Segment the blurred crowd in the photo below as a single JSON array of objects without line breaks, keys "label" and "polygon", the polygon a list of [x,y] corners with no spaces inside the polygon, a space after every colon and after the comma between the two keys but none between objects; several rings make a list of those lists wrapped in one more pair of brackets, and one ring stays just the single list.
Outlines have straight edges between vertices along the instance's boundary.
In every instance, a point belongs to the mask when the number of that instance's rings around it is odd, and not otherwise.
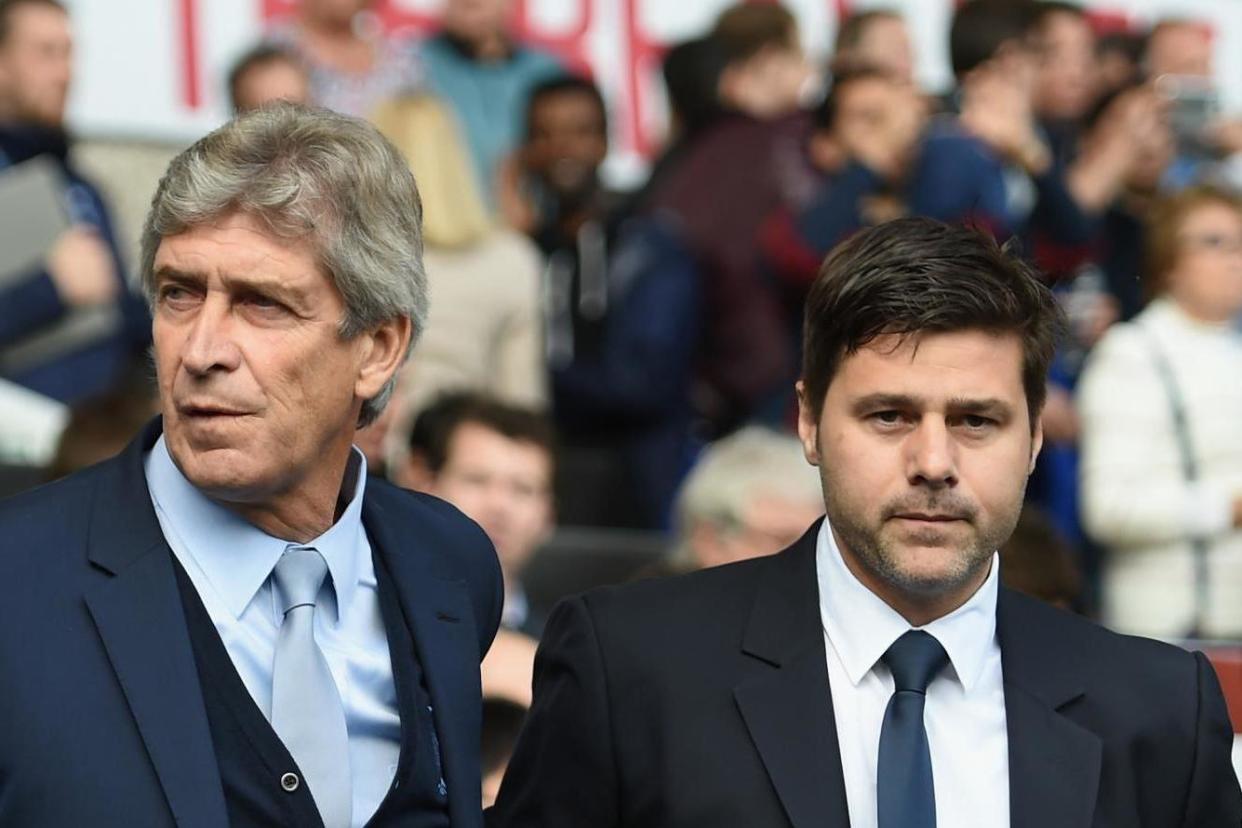
[{"label": "blurred crowd", "polygon": [[[1167,638],[1242,639],[1242,124],[1221,114],[1209,28],[1195,19],[1166,19],[1143,31],[1102,28],[1080,5],[1056,0],[969,0],[957,6],[947,38],[954,88],[919,89],[907,21],[894,11],[866,10],[840,21],[832,56],[822,65],[805,54],[796,18],[778,3],[743,3],[724,9],[707,33],[669,48],[662,64],[672,127],[641,188],[618,193],[600,173],[609,151],[609,106],[597,83],[513,35],[507,0],[445,0],[439,33],[415,42],[385,38],[356,23],[368,0],[309,0],[234,64],[226,84],[238,112],[285,98],[368,118],[407,156],[421,189],[432,312],[386,416],[361,434],[372,471],[450,500],[483,526],[497,547],[506,579],[505,632],[485,664],[487,758],[499,769],[529,693],[530,663],[544,613],[566,588],[692,569],[776,551],[797,538],[823,510],[818,480],[793,436],[803,301],[826,253],[855,230],[910,213],[982,227],[1020,247],[1054,286],[1068,318],[1043,421],[1046,444],[1028,490],[1028,511],[1002,559],[1004,581],[1122,630]],[[0,441],[7,492],[76,469],[116,452],[154,412],[147,309],[135,290],[106,196],[79,170],[63,120],[73,66],[68,13],[54,0],[0,0],[0,179],[38,158],[63,196],[68,219],[29,262],[0,255]],[[35,209],[0,203],[4,217]]]}]

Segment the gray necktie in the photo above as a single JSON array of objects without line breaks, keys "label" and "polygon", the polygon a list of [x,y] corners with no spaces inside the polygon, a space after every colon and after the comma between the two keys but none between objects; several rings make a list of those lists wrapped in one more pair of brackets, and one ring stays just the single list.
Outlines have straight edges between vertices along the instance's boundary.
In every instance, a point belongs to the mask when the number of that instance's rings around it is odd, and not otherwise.
[{"label": "gray necktie", "polygon": [[314,638],[314,616],[317,597],[327,573],[326,561],[318,551],[312,548],[290,546],[275,565],[273,580],[284,616],[276,646],[273,672],[271,725],[303,773],[326,828],[348,828],[351,822],[352,791],[346,723],[342,703],[327,663]]}]

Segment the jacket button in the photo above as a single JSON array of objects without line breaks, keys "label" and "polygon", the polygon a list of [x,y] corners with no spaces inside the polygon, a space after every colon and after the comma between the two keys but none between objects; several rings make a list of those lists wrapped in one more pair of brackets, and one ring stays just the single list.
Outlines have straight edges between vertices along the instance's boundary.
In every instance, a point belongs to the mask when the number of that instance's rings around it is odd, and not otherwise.
[{"label": "jacket button", "polygon": [[297,791],[300,785],[300,779],[296,774],[289,772],[282,775],[280,779],[280,784],[283,790],[289,793]]}]

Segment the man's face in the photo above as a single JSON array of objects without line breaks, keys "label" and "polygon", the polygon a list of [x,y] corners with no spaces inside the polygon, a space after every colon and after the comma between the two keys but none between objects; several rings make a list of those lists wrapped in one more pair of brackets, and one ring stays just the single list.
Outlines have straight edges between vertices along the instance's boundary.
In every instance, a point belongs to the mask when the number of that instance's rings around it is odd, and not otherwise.
[{"label": "man's face", "polygon": [[458,426],[450,438],[445,464],[436,476],[431,492],[453,504],[482,527],[495,546],[506,578],[516,578],[551,529],[552,521],[551,491],[552,462],[546,450],[535,443],[511,439],[479,423],[467,421]]},{"label": "man's face", "polygon": [[279,59],[260,63],[245,71],[238,80],[235,91],[237,112],[245,112],[279,100],[305,104],[309,102],[309,85],[307,76],[301,68],[287,60]]},{"label": "man's face", "polygon": [[1096,96],[1098,71],[1096,62],[1094,33],[1085,17],[1067,12],[1055,12],[1047,16],[1034,39],[1038,60],[1038,73],[1036,81],[1036,111],[1040,116],[1056,119],[1082,118],[1091,106]]},{"label": "man's face", "polygon": [[604,121],[598,103],[590,96],[581,92],[567,91],[543,96],[532,108],[529,129],[530,135],[525,152],[526,163],[531,172],[541,180],[562,200],[574,200],[588,194],[596,185],[599,168],[608,152]]},{"label": "man's face", "polygon": [[799,431],[808,459],[820,469],[828,518],[847,565],[868,588],[908,618],[923,624],[960,606],[986,578],[991,554],[1013,533],[1042,433],[1031,434],[1021,371],[1023,353],[1020,337],[969,330],[949,333],[926,333],[906,339],[886,334],[842,360],[828,388],[818,423],[800,389]]},{"label": "man's face", "polygon": [[510,0],[446,0],[441,15],[441,23],[445,30],[468,41],[475,41],[502,34],[507,30],[510,12]]},{"label": "man's face", "polygon": [[1223,322],[1235,318],[1242,310],[1242,214],[1227,204],[1208,202],[1194,209],[1186,215],[1178,234],[1181,252],[1171,272],[1166,275],[1169,293],[1184,307],[1199,318]]},{"label": "man's face", "polygon": [[304,242],[273,237],[256,219],[237,213],[162,240],[155,257],[156,297],[153,334],[164,430],[169,450],[178,467],[195,486],[219,501],[262,505],[300,491],[316,490],[334,497],[341,480],[332,459],[343,461],[353,436],[361,401],[376,395],[394,371],[409,337],[408,324],[393,322],[345,341],[338,332],[346,308],[342,297]]},{"label": "man's face", "polygon": [[1209,30],[1204,26],[1189,24],[1171,24],[1158,28],[1149,42],[1147,52],[1148,74],[1154,78],[1165,74],[1212,77],[1212,39]]},{"label": "man's face", "polygon": [[13,120],[55,127],[62,124],[72,72],[72,43],[67,14],[54,7],[35,3],[17,5],[9,14],[9,34],[0,47],[0,109]]}]

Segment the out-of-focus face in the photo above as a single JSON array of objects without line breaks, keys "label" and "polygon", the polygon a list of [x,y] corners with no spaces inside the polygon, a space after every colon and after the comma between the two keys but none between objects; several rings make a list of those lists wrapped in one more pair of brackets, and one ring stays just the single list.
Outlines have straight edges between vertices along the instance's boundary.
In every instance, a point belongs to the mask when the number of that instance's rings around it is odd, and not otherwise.
[{"label": "out-of-focus face", "polygon": [[54,7],[33,3],[17,5],[9,14],[9,34],[0,46],[0,112],[12,120],[55,127],[62,124],[72,75],[72,41],[67,14]]},{"label": "out-of-focus face", "polygon": [[450,439],[445,463],[436,476],[430,492],[453,504],[481,526],[495,546],[507,580],[516,578],[552,528],[552,508],[551,491],[552,461],[545,449],[532,442],[513,440],[478,423],[467,421],[458,426]]},{"label": "out-of-focus face", "polygon": [[914,58],[908,30],[904,20],[896,16],[882,16],[875,19],[866,26],[856,47],[850,56],[850,60],[886,71],[893,77],[904,82],[913,82]]},{"label": "out-of-focus face", "polygon": [[154,259],[156,296],[153,336],[165,438],[174,462],[195,486],[218,501],[260,508],[308,492],[335,499],[362,401],[377,394],[398,366],[391,349],[404,349],[409,327],[384,325],[346,341],[338,334],[346,304],[305,243],[273,237],[258,220],[237,212],[162,240]]},{"label": "out-of-focus face", "polygon": [[445,30],[468,41],[474,42],[504,34],[507,30],[511,11],[511,0],[446,0],[441,13],[441,23]]},{"label": "out-of-focus face", "polygon": [[1148,44],[1147,55],[1148,74],[1153,78],[1166,74],[1212,77],[1212,42],[1209,30],[1204,26],[1193,24],[1170,24],[1158,28],[1153,34]]},{"label": "out-of-focus face", "polygon": [[731,106],[756,118],[775,118],[795,111],[801,106],[814,79],[814,69],[797,44],[784,47],[768,47],[746,61],[727,67],[722,77],[721,88],[722,96]]},{"label": "out-of-focus face", "polygon": [[1242,312],[1242,213],[1224,203],[1209,202],[1195,209],[1184,218],[1179,235],[1181,251],[1173,270],[1165,276],[1166,292],[1187,311],[1200,319],[1217,322],[1227,322]]},{"label": "out-of-focus face", "polygon": [[1097,95],[1097,68],[1094,33],[1085,17],[1067,12],[1055,12],[1046,16],[1034,40],[1039,62],[1036,83],[1035,110],[1041,117],[1053,119],[1074,119],[1083,117],[1092,105]]},{"label": "out-of-focus face", "polygon": [[358,13],[365,10],[373,4],[373,0],[301,0],[300,10],[303,17],[320,23],[338,26],[348,25]]},{"label": "out-of-focus face", "polygon": [[543,96],[532,109],[525,158],[528,169],[546,184],[561,199],[573,199],[593,189],[597,181],[598,171],[607,153],[607,139],[604,120],[597,102],[590,96],[581,92],[568,91]]},{"label": "out-of-focus face", "polygon": [[691,529],[690,543],[696,567],[705,568],[777,553],[798,540],[811,524],[823,514],[823,504],[819,498],[795,498],[775,492],[758,492],[749,498],[740,516],[740,525],[725,529],[705,522]]},{"label": "out-of-focus face", "polygon": [[846,564],[869,589],[915,623],[925,623],[962,605],[986,578],[992,553],[1011,535],[1020,513],[1026,481],[1043,437],[1039,429],[1032,435],[1022,377],[1022,343],[1017,335],[968,330],[945,333],[926,333],[904,339],[885,334],[842,360],[829,386],[818,423],[804,397],[800,401],[799,431],[808,459],[820,468],[828,519]]},{"label": "out-of-focus face", "polygon": [[278,100],[304,104],[309,102],[309,82],[305,72],[295,64],[283,58],[260,63],[245,71],[238,80],[235,91],[235,107],[239,113],[249,111]]}]

